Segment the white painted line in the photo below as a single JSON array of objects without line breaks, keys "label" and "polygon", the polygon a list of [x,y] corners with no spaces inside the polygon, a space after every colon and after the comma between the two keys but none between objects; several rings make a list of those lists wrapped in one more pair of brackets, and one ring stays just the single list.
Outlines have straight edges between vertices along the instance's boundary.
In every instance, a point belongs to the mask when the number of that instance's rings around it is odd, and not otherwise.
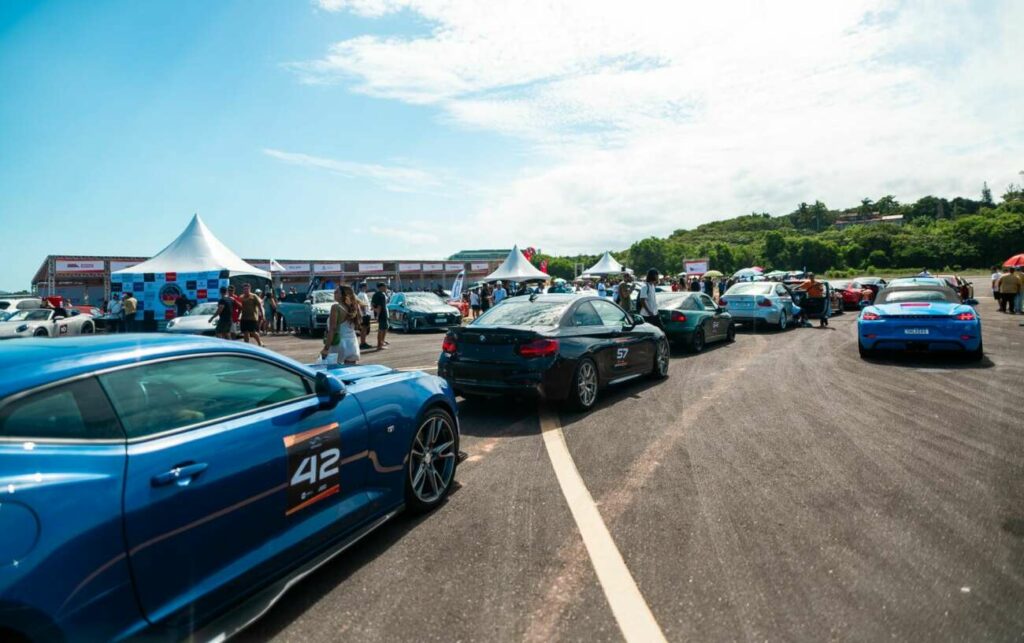
[{"label": "white painted line", "polygon": [[598,510],[569,452],[557,414],[543,407],[540,411],[540,422],[545,446],[562,491],[581,535],[602,589],[625,639],[629,642],[660,642],[666,640],[650,609],[640,592]]},{"label": "white painted line", "polygon": [[424,371],[437,370],[437,365],[431,366],[405,367],[396,367],[395,370],[402,371]]}]

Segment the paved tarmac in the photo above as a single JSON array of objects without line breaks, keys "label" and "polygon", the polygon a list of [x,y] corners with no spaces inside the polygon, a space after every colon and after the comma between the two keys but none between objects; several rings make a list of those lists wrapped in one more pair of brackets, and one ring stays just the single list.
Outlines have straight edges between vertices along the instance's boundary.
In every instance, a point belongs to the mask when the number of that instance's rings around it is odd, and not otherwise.
[{"label": "paved tarmac", "polygon": [[[605,393],[597,408],[586,415],[556,411],[572,458],[642,596],[667,640],[1024,640],[1024,381],[1024,317],[1001,315],[981,291],[986,358],[978,364],[946,358],[859,359],[856,347],[855,312],[836,317],[828,329],[800,328],[781,333],[742,331],[734,344],[711,346],[701,355],[675,354],[667,381],[628,384]],[[397,519],[297,586],[240,638],[255,641],[621,641],[624,637],[604,592],[596,574],[545,448],[536,405],[511,401],[461,404],[462,448],[471,455],[458,471],[459,486],[444,505],[426,517]],[[403,368],[435,368],[442,334],[394,335],[387,351],[366,351],[363,361]],[[306,362],[314,360],[319,339],[271,337],[268,346]]]}]

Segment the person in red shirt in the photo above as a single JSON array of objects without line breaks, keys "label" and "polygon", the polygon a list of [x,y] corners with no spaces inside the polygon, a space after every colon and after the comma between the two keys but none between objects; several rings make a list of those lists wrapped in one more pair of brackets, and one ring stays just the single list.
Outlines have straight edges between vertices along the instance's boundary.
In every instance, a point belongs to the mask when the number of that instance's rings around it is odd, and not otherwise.
[{"label": "person in red shirt", "polygon": [[233,326],[237,331],[240,327],[240,320],[242,304],[242,300],[236,293],[234,285],[228,285],[228,297],[234,301],[234,305],[232,309],[232,322]]}]

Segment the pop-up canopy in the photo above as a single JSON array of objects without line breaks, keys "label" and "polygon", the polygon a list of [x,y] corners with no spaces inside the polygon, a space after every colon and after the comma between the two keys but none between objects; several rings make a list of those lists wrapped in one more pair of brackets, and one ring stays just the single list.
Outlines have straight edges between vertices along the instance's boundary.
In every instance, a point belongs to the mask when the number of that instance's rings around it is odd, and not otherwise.
[{"label": "pop-up canopy", "polygon": [[493,272],[482,280],[486,282],[501,281],[520,282],[538,280],[547,280],[549,275],[539,270],[530,263],[518,248],[518,246],[514,246],[505,261]]},{"label": "pop-up canopy", "polygon": [[584,272],[585,275],[600,275],[621,274],[624,270],[623,265],[613,258],[609,251],[606,251],[600,259],[591,267]]},{"label": "pop-up canopy", "polygon": [[151,273],[191,273],[221,271],[227,271],[229,276],[255,276],[270,279],[270,273],[255,267],[246,262],[218,240],[196,214],[186,229],[170,244],[149,260],[122,270],[111,273],[117,275]]}]

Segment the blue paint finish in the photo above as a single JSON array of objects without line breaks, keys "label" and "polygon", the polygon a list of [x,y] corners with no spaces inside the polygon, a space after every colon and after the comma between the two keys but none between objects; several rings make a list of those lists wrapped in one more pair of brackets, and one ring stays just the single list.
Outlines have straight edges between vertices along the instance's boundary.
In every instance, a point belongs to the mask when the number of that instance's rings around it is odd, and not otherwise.
[{"label": "blue paint finish", "polygon": [[[914,350],[968,352],[978,351],[982,344],[981,316],[969,305],[951,302],[930,302],[926,304],[893,303],[865,307],[859,315],[857,325],[859,342],[864,350]],[[973,314],[973,319],[964,321],[956,318],[963,313]],[[877,315],[879,319],[865,319],[865,315]]]},{"label": "blue paint finish", "polygon": [[[325,370],[344,384],[345,396],[332,405],[313,394],[267,408],[144,439],[72,442],[15,440],[0,433],[0,553],[8,559],[0,560],[0,626],[44,638],[118,640],[152,630],[178,639],[268,584],[287,577],[293,570],[404,503],[408,451],[420,419],[429,407],[439,405],[457,418],[455,398],[448,384],[437,377],[378,366],[329,368],[309,367],[257,347],[204,337],[156,335],[121,335],[44,342],[27,339],[0,344],[0,408],[24,391],[113,368],[128,367],[163,359],[227,353],[271,362],[307,378],[313,392],[317,373]],[[288,493],[295,471],[290,469],[286,438],[303,441],[310,436],[339,436],[338,489],[296,509]]]}]

